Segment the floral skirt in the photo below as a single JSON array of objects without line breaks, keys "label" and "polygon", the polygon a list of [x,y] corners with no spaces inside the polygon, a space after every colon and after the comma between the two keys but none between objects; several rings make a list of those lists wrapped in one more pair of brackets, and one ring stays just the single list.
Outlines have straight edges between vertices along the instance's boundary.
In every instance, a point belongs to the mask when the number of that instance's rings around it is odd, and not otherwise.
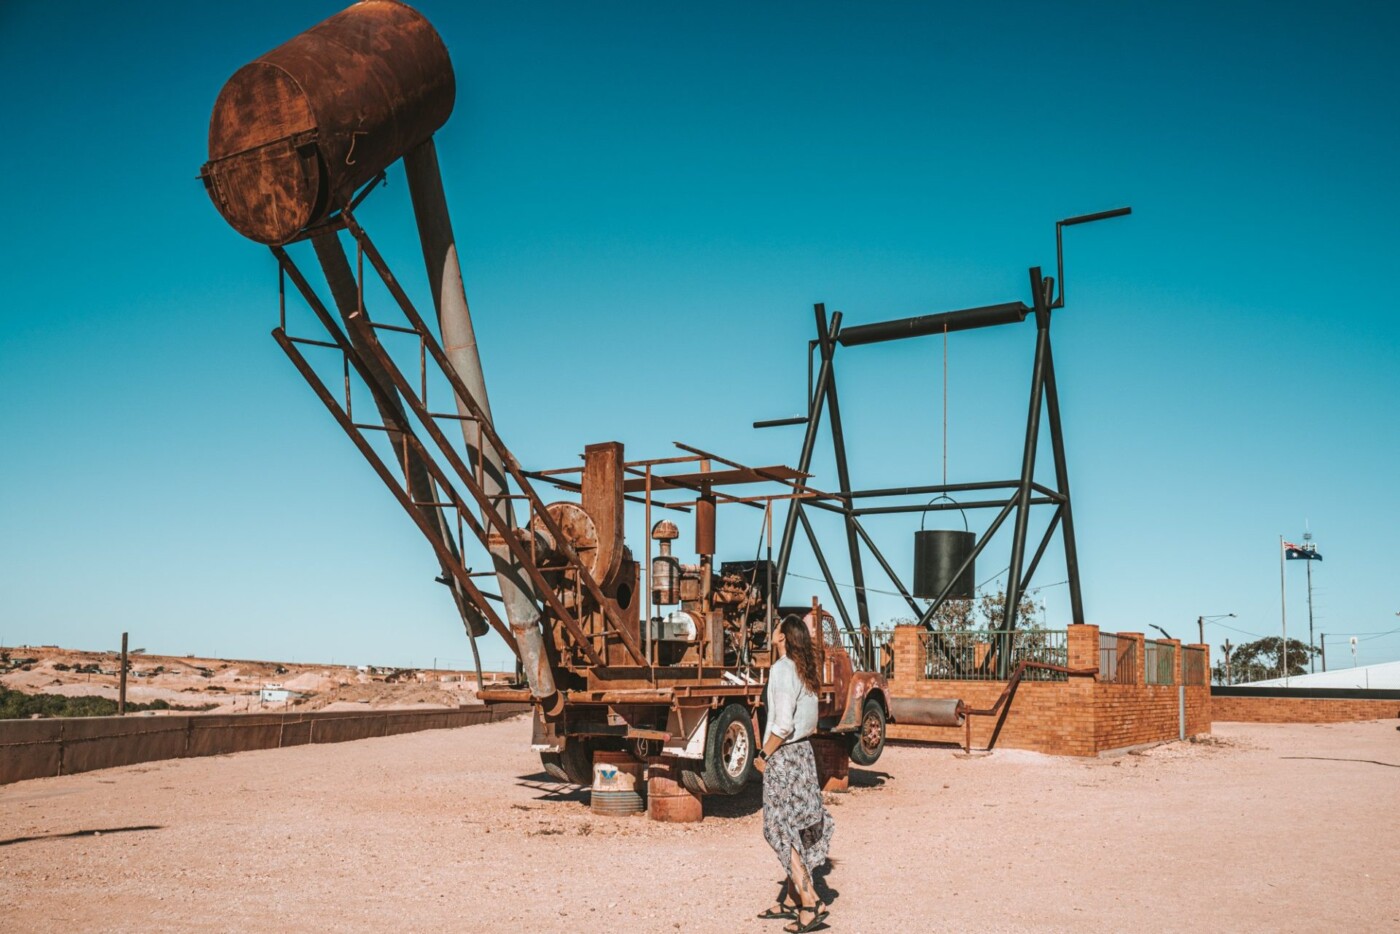
[{"label": "floral skirt", "polygon": [[816,770],[815,757],[810,743],[805,741],[782,746],[770,756],[763,777],[764,837],[775,852],[785,873],[789,871],[791,849],[797,850],[809,872],[817,869],[826,861],[834,829],[833,819],[823,806]]}]

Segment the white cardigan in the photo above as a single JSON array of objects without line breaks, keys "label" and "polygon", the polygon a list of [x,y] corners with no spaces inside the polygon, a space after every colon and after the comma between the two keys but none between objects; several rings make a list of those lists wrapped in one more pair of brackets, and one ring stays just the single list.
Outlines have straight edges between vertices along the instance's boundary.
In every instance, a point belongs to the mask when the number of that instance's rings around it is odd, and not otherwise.
[{"label": "white cardigan", "polygon": [[818,697],[802,683],[791,658],[785,656],[771,666],[766,693],[767,718],[764,739],[765,745],[769,737],[776,735],[784,739],[784,743],[796,742],[807,738],[815,732],[818,719]]}]

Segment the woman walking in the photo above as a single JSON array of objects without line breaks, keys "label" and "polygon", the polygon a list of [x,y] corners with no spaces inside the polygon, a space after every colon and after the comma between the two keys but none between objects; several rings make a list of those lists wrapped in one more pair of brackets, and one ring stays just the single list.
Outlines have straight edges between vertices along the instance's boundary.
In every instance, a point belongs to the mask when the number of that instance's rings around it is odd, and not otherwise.
[{"label": "woman walking", "polygon": [[770,668],[766,699],[767,721],[763,745],[754,764],[763,775],[764,836],[787,873],[777,903],[758,916],[765,919],[789,918],[794,920],[783,929],[794,934],[815,930],[829,915],[816,893],[811,873],[826,861],[835,823],[822,804],[814,755],[809,739],[817,725],[820,682],[816,650],[806,624],[795,616],[787,616],[773,636],[773,647],[782,657]]}]

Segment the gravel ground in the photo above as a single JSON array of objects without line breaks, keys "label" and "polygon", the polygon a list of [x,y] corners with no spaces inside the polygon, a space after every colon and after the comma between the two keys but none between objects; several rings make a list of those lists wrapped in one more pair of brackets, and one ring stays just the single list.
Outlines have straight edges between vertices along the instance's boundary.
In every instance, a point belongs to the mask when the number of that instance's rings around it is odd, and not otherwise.
[{"label": "gravel ground", "polygon": [[[548,781],[528,749],[529,722],[520,720],[346,743],[163,762],[0,786],[0,931],[466,931],[693,932],[780,931],[781,925],[752,919],[774,892],[781,873],[761,837],[759,786],[736,798],[709,799],[704,823],[686,826],[590,815],[583,793]],[[1392,931],[1400,929],[1400,900],[1393,875],[1400,860],[1400,736],[1393,721],[1320,725],[1217,724],[1214,737],[1102,760],[1061,759],[1014,751],[966,759],[948,749],[895,745],[872,770],[853,770],[860,787],[829,802],[838,827],[825,884],[834,931]]]}]

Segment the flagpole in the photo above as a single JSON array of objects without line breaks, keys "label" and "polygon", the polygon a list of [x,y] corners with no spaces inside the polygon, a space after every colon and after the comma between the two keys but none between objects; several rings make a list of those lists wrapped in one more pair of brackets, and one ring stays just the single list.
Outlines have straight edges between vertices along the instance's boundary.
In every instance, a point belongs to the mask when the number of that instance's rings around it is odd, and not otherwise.
[{"label": "flagpole", "polygon": [[1316,669],[1314,649],[1314,620],[1313,597],[1311,578],[1311,564],[1316,546],[1311,545],[1312,536],[1309,527],[1305,519],[1304,547],[1307,555],[1306,569],[1309,629],[1309,664],[1310,672],[1315,673]]},{"label": "flagpole", "polygon": [[1286,614],[1285,558],[1284,543],[1283,536],[1279,535],[1280,576],[1281,586],[1281,610],[1282,632],[1281,657],[1285,687],[1288,687],[1287,643]]},{"label": "flagpole", "polygon": [[[1313,605],[1311,575],[1311,558],[1306,562],[1309,626],[1310,644],[1310,648],[1312,648],[1314,622],[1313,621]],[[1315,672],[1315,662],[1310,655],[1310,671]]]}]

